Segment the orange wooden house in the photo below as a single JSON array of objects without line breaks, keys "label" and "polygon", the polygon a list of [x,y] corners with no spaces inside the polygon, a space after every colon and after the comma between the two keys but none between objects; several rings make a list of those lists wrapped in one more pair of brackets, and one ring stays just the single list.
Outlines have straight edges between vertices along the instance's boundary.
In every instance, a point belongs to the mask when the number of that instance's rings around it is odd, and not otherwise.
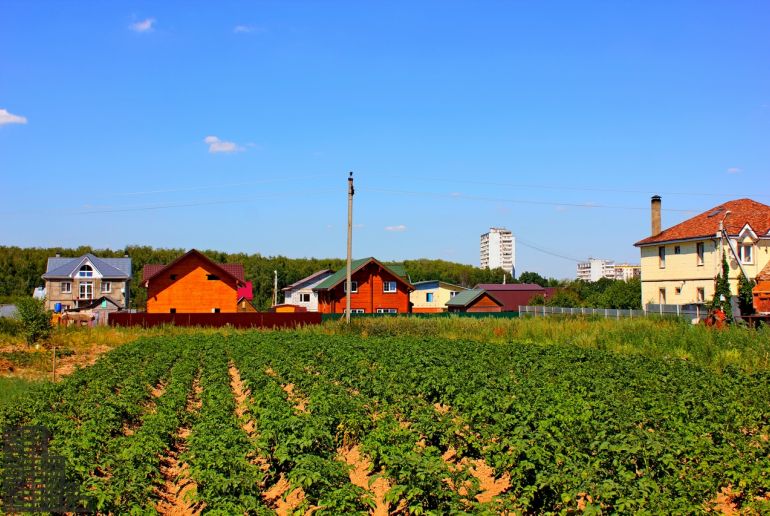
[{"label": "orange wooden house", "polygon": [[246,285],[242,264],[217,264],[198,251],[194,249],[167,265],[148,264],[144,266],[142,284],[147,290],[147,299],[146,312],[151,313],[230,313],[239,311],[238,303],[239,299],[238,289]]},{"label": "orange wooden house", "polygon": [[[409,295],[414,289],[413,285],[406,279],[406,274],[402,266],[387,266],[372,257],[352,261],[351,267],[351,313],[407,313],[411,311]],[[322,313],[344,313],[346,305],[346,269],[343,268],[327,278],[313,289],[318,292],[318,311]]]}]

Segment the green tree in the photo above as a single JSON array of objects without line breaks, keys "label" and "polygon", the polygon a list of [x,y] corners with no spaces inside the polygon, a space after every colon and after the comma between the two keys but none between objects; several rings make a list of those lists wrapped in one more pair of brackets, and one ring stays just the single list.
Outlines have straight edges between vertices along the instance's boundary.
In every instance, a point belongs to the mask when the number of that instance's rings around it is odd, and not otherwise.
[{"label": "green tree", "polygon": [[733,317],[731,303],[731,299],[732,295],[730,290],[729,279],[729,266],[726,254],[723,254],[722,261],[722,269],[715,279],[715,293],[711,305],[712,309],[720,309],[724,312],[727,322],[733,322]]},{"label": "green tree", "polygon": [[40,339],[49,336],[52,330],[51,319],[51,312],[45,309],[45,301],[29,297],[20,299],[17,303],[18,315],[22,328],[22,332],[28,345],[33,344]]},{"label": "green tree", "polygon": [[599,307],[619,309],[641,309],[641,281],[638,279],[632,279],[626,282],[622,280],[616,280],[605,289],[602,293],[598,295]]},{"label": "green tree", "polygon": [[574,308],[583,306],[583,301],[575,291],[568,289],[561,289],[556,291],[554,295],[546,300],[546,306]]},{"label": "green tree", "polygon": [[549,286],[549,281],[538,273],[526,271],[520,274],[518,280],[521,283],[525,283],[536,284],[540,286],[545,287]]},{"label": "green tree", "polygon": [[739,277],[738,290],[738,302],[740,309],[741,315],[750,315],[754,313],[753,298],[753,289],[755,282],[747,278],[742,271]]}]

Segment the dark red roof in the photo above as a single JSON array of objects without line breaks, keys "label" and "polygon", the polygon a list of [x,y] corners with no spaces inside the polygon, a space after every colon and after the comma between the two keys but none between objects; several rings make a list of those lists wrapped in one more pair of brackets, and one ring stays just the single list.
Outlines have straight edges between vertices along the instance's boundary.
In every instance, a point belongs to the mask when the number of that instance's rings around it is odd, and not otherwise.
[{"label": "dark red roof", "polygon": [[[737,199],[717,206],[667,229],[658,234],[639,241],[635,245],[640,246],[671,241],[713,237],[718,231],[720,221],[724,220],[725,229],[729,235],[738,235],[743,228],[748,224],[757,235],[767,235],[770,231],[770,206],[748,199]],[[732,212],[725,218],[727,211]]]},{"label": "dark red roof", "polygon": [[171,267],[191,255],[195,255],[211,264],[214,268],[218,269],[225,274],[232,277],[241,283],[245,283],[244,269],[242,264],[219,264],[214,262],[197,250],[192,249],[169,264],[168,265],[156,264],[147,264],[143,266],[142,283],[161,273],[164,269]]},{"label": "dark red roof", "polygon": [[145,264],[143,268],[142,277],[142,281],[144,281],[155,275],[166,267],[165,265],[161,264]]},{"label": "dark red roof", "polygon": [[544,289],[541,285],[521,283],[519,284],[479,284],[474,287],[476,289],[482,289],[488,291],[506,291],[510,292],[515,291],[543,291]]}]

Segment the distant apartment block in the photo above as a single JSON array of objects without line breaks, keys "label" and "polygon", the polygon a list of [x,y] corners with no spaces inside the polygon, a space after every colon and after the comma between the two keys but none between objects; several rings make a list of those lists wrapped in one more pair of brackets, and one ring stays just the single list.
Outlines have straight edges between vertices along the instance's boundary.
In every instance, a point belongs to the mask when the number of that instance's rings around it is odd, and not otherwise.
[{"label": "distant apartment block", "polygon": [[586,261],[577,264],[577,279],[581,279],[587,281],[597,281],[602,278],[614,279],[628,281],[632,279],[637,279],[641,277],[641,266],[626,263],[618,264],[611,260],[590,258]]},{"label": "distant apartment block", "polygon": [[481,235],[480,242],[480,267],[490,269],[500,268],[515,277],[515,237],[513,237],[512,232],[504,228],[490,228],[489,232]]},{"label": "distant apartment block", "polygon": [[616,267],[614,261],[594,258],[589,258],[588,260],[577,264],[577,279],[592,282],[597,281],[602,278],[616,279]]},{"label": "distant apartment block", "polygon": [[634,279],[641,279],[641,265],[636,265],[625,263],[622,264],[617,264],[615,267],[615,279],[627,281]]}]

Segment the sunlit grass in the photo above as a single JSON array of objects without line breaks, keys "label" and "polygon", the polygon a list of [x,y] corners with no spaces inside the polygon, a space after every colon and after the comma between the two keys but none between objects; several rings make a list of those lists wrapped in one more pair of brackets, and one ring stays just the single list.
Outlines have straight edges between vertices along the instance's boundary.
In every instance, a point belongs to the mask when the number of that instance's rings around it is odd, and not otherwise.
[{"label": "sunlit grass", "polygon": [[340,333],[379,336],[437,336],[452,340],[460,339],[491,342],[514,342],[572,346],[609,351],[624,354],[637,354],[660,359],[689,361],[719,371],[731,365],[749,372],[770,370],[770,330],[766,327],[756,330],[736,326],[717,330],[675,319],[645,318],[619,320],[587,317],[564,317],[495,319],[454,317],[446,318],[432,318],[384,317],[380,318],[354,318],[349,328],[342,321],[330,321],[319,327],[308,326],[301,331],[326,334]]}]

